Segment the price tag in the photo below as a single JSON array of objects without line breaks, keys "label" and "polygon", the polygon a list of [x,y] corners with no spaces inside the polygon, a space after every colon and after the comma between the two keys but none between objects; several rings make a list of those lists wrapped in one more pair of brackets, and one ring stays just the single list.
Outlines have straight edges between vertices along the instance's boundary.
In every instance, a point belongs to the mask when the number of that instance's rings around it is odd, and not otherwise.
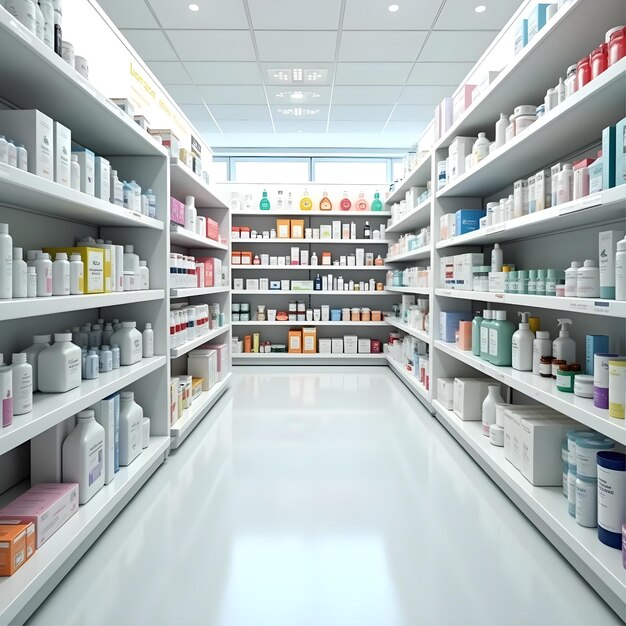
[{"label": "price tag", "polygon": [[588,196],[582,199],[583,208],[588,208],[600,205],[601,203],[601,194],[597,193]]},{"label": "price tag", "polygon": [[595,301],[593,304],[593,312],[597,314],[610,315],[612,312],[612,307],[610,302],[600,301]]},{"label": "price tag", "polygon": [[568,310],[573,312],[586,313],[590,313],[594,312],[594,303],[591,301],[578,301],[574,300],[568,302]]},{"label": "price tag", "polygon": [[584,209],[583,203],[580,199],[576,201],[568,202],[559,207],[559,216],[565,215],[574,212]]}]

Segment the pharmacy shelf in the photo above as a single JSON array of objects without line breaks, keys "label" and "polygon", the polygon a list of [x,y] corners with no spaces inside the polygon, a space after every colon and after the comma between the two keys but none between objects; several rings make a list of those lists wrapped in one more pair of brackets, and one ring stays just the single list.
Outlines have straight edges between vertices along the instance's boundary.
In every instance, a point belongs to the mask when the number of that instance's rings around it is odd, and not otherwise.
[{"label": "pharmacy shelf", "polygon": [[360,218],[369,219],[377,217],[391,217],[391,211],[358,211],[354,210],[346,211],[331,210],[333,211],[313,210],[309,211],[293,210],[280,210],[272,209],[268,211],[255,210],[245,211],[246,210],[232,212],[232,217],[243,216],[252,216],[269,217],[273,216],[300,217],[302,218],[314,216],[324,216],[334,218],[341,217]]},{"label": "pharmacy shelf", "polygon": [[[626,58],[623,58],[551,111],[540,118],[523,132],[489,155],[476,166],[437,192],[437,197],[481,196],[486,197],[501,190],[506,184],[535,172],[543,166],[552,164],[568,154],[600,140],[603,128],[608,124],[622,118],[624,114],[623,96],[626,91]],[[495,125],[498,115],[492,120]]]},{"label": "pharmacy shelf", "polygon": [[179,225],[170,224],[170,243],[181,247],[199,249],[209,249],[225,251],[229,249],[227,244],[220,243],[192,232]]},{"label": "pharmacy shelf", "polygon": [[[24,623],[31,614],[34,606],[38,605],[63,578],[164,461],[168,455],[171,437],[150,437],[150,444],[130,466],[120,468],[112,482],[100,490],[86,505],[80,506],[77,512],[12,576],[0,579],[0,624]],[[23,491],[25,486],[21,485],[16,490]]]},{"label": "pharmacy shelf", "polygon": [[547,379],[529,372],[521,372],[509,367],[500,367],[492,365],[473,355],[471,351],[464,351],[457,348],[455,344],[436,340],[434,344],[435,348],[465,363],[487,375],[541,403],[554,409],[573,419],[619,442],[626,443],[626,426],[623,420],[609,417],[608,410],[604,410],[594,407],[593,399],[581,398],[573,394],[558,391],[552,378]]},{"label": "pharmacy shelf", "polygon": [[442,289],[435,289],[435,295],[443,297],[481,302],[491,302],[531,308],[537,308],[589,314],[626,319],[626,301],[620,301],[600,299],[571,298],[520,294],[513,294],[469,291]]},{"label": "pharmacy shelf", "polygon": [[415,260],[425,259],[430,257],[431,253],[431,246],[429,245],[401,254],[385,258],[385,263],[402,263],[409,262]]},{"label": "pharmacy shelf", "polygon": [[199,397],[194,400],[190,408],[186,409],[183,413],[182,417],[171,426],[170,432],[172,449],[178,448],[187,437],[208,413],[213,406],[228,389],[232,381],[233,373],[228,373],[223,381],[218,382],[209,390],[201,393]]},{"label": "pharmacy shelf", "polygon": [[165,150],[160,146],[128,116],[96,89],[72,67],[57,55],[5,10],[0,10],[0,58],[14,58],[14,62],[2,64],[0,68],[0,81],[4,85],[10,85],[10,99],[12,104],[21,109],[38,109],[72,130],[72,140],[88,147],[98,154],[124,156],[165,156]]},{"label": "pharmacy shelf", "polygon": [[231,323],[233,327],[272,326],[284,326],[291,327],[295,326],[318,327],[347,327],[351,326],[358,327],[383,327],[388,325],[385,321],[375,322],[354,322],[350,321],[346,322],[342,321],[337,322],[325,321],[264,321],[240,321]]},{"label": "pharmacy shelf", "polygon": [[515,467],[505,458],[504,448],[491,445],[489,438],[482,435],[482,422],[469,422],[460,420],[453,412],[445,409],[441,403],[434,399],[433,404],[438,419],[488,475],[554,545],[610,606],[621,616],[625,615],[626,584],[621,558],[621,552],[602,544],[597,537],[597,529],[580,526],[568,512],[567,502],[560,487],[536,487],[529,483]]},{"label": "pharmacy shelf", "polygon": [[96,380],[83,380],[80,386],[66,393],[52,394],[34,393],[33,398],[33,410],[28,414],[14,417],[13,424],[0,430],[0,455],[4,454],[59,423],[85,409],[102,399],[121,390],[165,365],[167,360],[163,355],[147,359],[143,359],[135,365],[123,367],[108,373],[100,374]]},{"label": "pharmacy shelf", "polygon": [[[487,131],[489,135],[502,112],[510,113],[518,104],[543,102],[547,87],[555,84],[558,76],[564,76],[567,66],[598,46],[599,42],[604,41],[605,32],[615,24],[622,24],[624,19],[624,8],[622,0],[609,0],[602,3],[602,10],[599,14],[597,3],[586,0],[570,0],[569,4],[563,5],[557,13],[520,53],[516,55],[509,66],[504,68],[481,97],[471,105],[438,142],[436,149],[449,146],[455,136],[476,136],[479,131]],[[585,123],[578,126],[568,122],[571,135],[574,139],[580,130],[589,125],[585,119]],[[501,37],[508,40],[508,45],[513,46],[513,34],[505,31]],[[623,104],[623,89],[613,104]],[[568,153],[564,148],[559,157]],[[535,154],[543,156],[540,150]],[[578,145],[585,145],[585,140]],[[613,120],[622,118],[623,114]],[[603,110],[602,115],[609,112]]]},{"label": "pharmacy shelf", "polygon": [[352,364],[361,365],[383,364],[387,362],[384,354],[301,354],[279,353],[240,353],[238,354],[233,354],[233,362],[244,364],[249,362],[253,362],[271,364],[280,364],[295,361],[303,365],[348,365]]},{"label": "pharmacy shelf", "polygon": [[413,187],[426,187],[427,181],[431,180],[431,173],[432,151],[428,156],[419,163],[417,167],[408,174],[404,180],[397,183],[392,193],[386,198],[385,203],[390,206],[405,199],[406,193]]},{"label": "pharmacy shelf", "polygon": [[432,197],[429,197],[421,203],[417,205],[414,209],[398,221],[387,226],[385,230],[386,233],[407,233],[430,223],[430,210]]},{"label": "pharmacy shelf", "polygon": [[0,321],[11,320],[85,310],[152,301],[165,299],[165,290],[144,290],[137,291],[88,295],[62,296],[4,300],[0,300]]},{"label": "pharmacy shelf", "polygon": [[390,317],[385,318],[387,323],[396,328],[416,338],[429,344],[431,342],[430,338],[429,333],[415,329],[411,327],[403,322],[398,318]]},{"label": "pharmacy shelf", "polygon": [[408,287],[394,287],[386,286],[385,288],[387,292],[396,293],[407,294],[424,295],[429,296],[431,291],[430,288]]},{"label": "pharmacy shelf", "polygon": [[17,208],[33,213],[85,223],[105,226],[138,227],[163,230],[164,226],[161,221],[131,211],[108,202],[35,175],[15,168],[0,162],[0,204]]},{"label": "pharmacy shelf", "polygon": [[170,349],[170,357],[173,359],[178,358],[186,354],[192,350],[221,335],[230,329],[230,324],[222,326],[200,336],[177,347]]},{"label": "pharmacy shelf", "polygon": [[491,243],[523,239],[594,225],[620,220],[626,218],[626,184],[589,196],[504,222],[442,241],[436,244],[436,249],[445,249],[451,247],[465,245],[485,245]]},{"label": "pharmacy shelf", "polygon": [[207,287],[205,288],[174,288],[170,289],[170,299],[176,299],[189,298],[197,296],[210,295],[230,292],[230,287]]},{"label": "pharmacy shelf", "polygon": [[388,245],[394,242],[389,240],[373,239],[305,239],[301,238],[297,239],[291,238],[257,238],[248,239],[233,239],[231,244],[243,244],[247,245],[254,244],[312,244],[347,245],[351,244],[368,245]]},{"label": "pharmacy shelf", "polygon": [[425,404],[429,410],[433,409],[430,405],[431,401],[431,394],[408,369],[399,363],[388,354],[387,353],[386,359],[389,366],[398,376],[403,383]]},{"label": "pharmacy shelf", "polygon": [[358,297],[369,296],[386,296],[393,295],[386,291],[339,291],[335,290],[331,291],[313,290],[233,290],[231,295],[310,295],[333,296]]},{"label": "pharmacy shelf", "polygon": [[254,270],[289,271],[306,270],[322,272],[333,271],[383,271],[392,269],[386,266],[366,265],[367,266],[327,265],[232,265],[231,270],[241,270],[245,271]]},{"label": "pharmacy shelf", "polygon": [[195,200],[195,206],[199,208],[211,208],[228,209],[228,205],[223,202],[215,189],[192,171],[177,158],[171,156],[170,161],[170,183],[171,195],[180,201],[184,201],[185,196],[194,196]]}]

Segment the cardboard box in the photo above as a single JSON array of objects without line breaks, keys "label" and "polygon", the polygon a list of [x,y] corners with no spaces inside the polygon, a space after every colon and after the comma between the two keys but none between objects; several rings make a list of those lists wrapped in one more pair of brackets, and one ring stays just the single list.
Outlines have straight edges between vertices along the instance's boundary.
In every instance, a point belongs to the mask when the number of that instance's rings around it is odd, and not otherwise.
[{"label": "cardboard box", "polygon": [[452,312],[440,311],[440,339],[445,342],[452,343],[455,341],[455,334],[459,326],[460,321],[471,321],[471,315],[465,312],[451,311]]},{"label": "cardboard box", "polygon": [[253,255],[251,251],[242,251],[241,254],[241,265],[252,265],[253,263]]},{"label": "cardboard box", "polygon": [[436,398],[447,410],[454,410],[454,379],[450,378],[437,378],[437,393]]},{"label": "cardboard box", "polygon": [[185,222],[185,212],[184,203],[183,203],[172,197],[170,197],[170,221],[177,224],[184,226]]},{"label": "cardboard box", "polygon": [[615,299],[616,271],[616,263],[617,243],[624,238],[624,230],[607,230],[599,233],[599,249],[600,291],[600,297],[607,299]]},{"label": "cardboard box", "polygon": [[162,145],[168,149],[169,156],[173,158],[178,158],[180,153],[180,145],[179,138],[173,133],[171,129],[150,129],[150,134],[154,136],[156,135],[161,137]]},{"label": "cardboard box", "polygon": [[[59,252],[67,253],[69,258],[71,254],[76,254],[80,255],[84,265],[84,290],[85,294],[105,293],[106,268],[105,259],[105,249],[90,247],[74,247],[72,248],[44,248],[44,251],[53,255]],[[108,267],[109,275],[109,285],[111,280],[110,271],[110,262]]]},{"label": "cardboard box", "polygon": [[320,239],[332,239],[332,225],[320,225]]},{"label": "cardboard box", "polygon": [[341,239],[342,237],[342,225],[341,221],[336,220],[332,222],[332,239]]},{"label": "cardboard box", "polygon": [[355,335],[344,335],[343,339],[344,349],[344,354],[358,354],[358,337]]},{"label": "cardboard box", "polygon": [[551,186],[552,182],[550,169],[545,169],[538,172],[535,176],[535,212],[541,211],[551,207],[552,205],[551,198],[552,194],[552,190]]},{"label": "cardboard box", "polygon": [[62,445],[64,440],[74,428],[76,424],[75,415],[41,433],[30,440],[30,449],[31,485],[41,483],[60,483],[62,479]]},{"label": "cardboard box", "polygon": [[208,391],[212,386],[218,382],[218,358],[217,351],[213,349],[207,349],[206,348],[190,351],[187,361],[187,373],[194,378],[203,378],[203,391]]},{"label": "cardboard box", "polygon": [[[71,187],[71,132],[69,129],[57,122],[53,122],[54,140],[54,154],[53,159],[54,179],[57,183],[67,187]],[[108,188],[108,194],[106,200],[110,200],[110,178],[107,182]],[[29,154],[29,163],[30,161],[30,152]]]},{"label": "cardboard box", "polygon": [[95,154],[90,150],[81,147],[72,149],[72,156],[77,156],[80,167],[80,190],[88,195],[93,196],[95,195]]},{"label": "cardboard box", "polygon": [[317,329],[314,327],[304,327],[302,330],[302,353],[307,354],[316,354],[317,348]]},{"label": "cardboard box", "polygon": [[459,136],[454,138],[449,147],[449,158],[448,181],[452,181],[465,173],[465,160],[467,156],[472,154],[473,146],[477,139],[476,137],[465,137]]},{"label": "cardboard box", "polygon": [[196,400],[202,393],[203,379],[199,378],[192,378],[192,392],[191,396],[192,402]]},{"label": "cardboard box", "polygon": [[462,209],[455,213],[455,236],[457,236],[478,230],[480,226],[480,218],[484,217],[486,214],[485,210]]},{"label": "cardboard box", "polygon": [[331,350],[333,354],[342,354],[344,351],[344,342],[343,338],[332,338],[331,341]]},{"label": "cardboard box", "polygon": [[327,338],[320,338],[318,342],[319,350],[319,354],[331,354],[332,350],[332,340]]},{"label": "cardboard box", "polygon": [[291,238],[298,239],[304,239],[304,220],[300,219],[291,219],[290,222],[291,234]]},{"label": "cardboard box", "polygon": [[170,385],[170,391],[169,395],[170,403],[170,426],[176,422],[178,418],[178,394],[179,378],[171,378]]},{"label": "cardboard box", "polygon": [[453,97],[453,122],[456,122],[471,105],[474,90],[477,85],[465,84],[459,90]]},{"label": "cardboard box", "polygon": [[110,189],[111,169],[110,162],[106,159],[104,157],[96,156],[94,162],[94,181],[95,187],[94,192],[94,196],[108,202],[110,201]]},{"label": "cardboard box", "polygon": [[517,28],[515,32],[514,41],[514,53],[516,54],[520,52],[528,43],[528,19],[522,19],[519,23]]},{"label": "cardboard box", "polygon": [[358,354],[371,354],[371,340],[368,338],[358,338]]},{"label": "cardboard box", "polygon": [[453,410],[462,421],[482,421],[482,404],[488,394],[488,386],[498,384],[495,380],[491,379],[465,378],[455,378],[454,383],[454,405]]},{"label": "cardboard box", "polygon": [[0,576],[11,576],[27,561],[27,529],[34,526],[31,524],[2,524],[0,527]]},{"label": "cardboard box", "polygon": [[277,238],[291,238],[291,224],[289,219],[276,219],[276,228]]},{"label": "cardboard box", "polygon": [[288,334],[288,353],[302,353],[302,330],[290,330]]},{"label": "cardboard box", "polygon": [[17,144],[23,144],[28,153],[28,172],[49,180],[54,181],[54,137],[53,120],[37,110],[0,110],[0,133]]},{"label": "cardboard box", "polygon": [[546,24],[547,18],[547,11],[550,4],[537,4],[531,11],[527,20],[527,41],[530,42]]},{"label": "cardboard box", "polygon": [[219,241],[219,225],[216,221],[212,219],[207,217],[206,220],[206,237],[214,241]]},{"label": "cardboard box", "polygon": [[217,372],[219,381],[223,381],[230,371],[229,360],[228,344],[224,343],[214,343],[206,345],[206,348],[216,351],[217,357]]},{"label": "cardboard box", "polygon": [[594,355],[597,354],[609,353],[609,337],[605,335],[586,335],[586,349],[585,372],[588,375],[594,375]]}]

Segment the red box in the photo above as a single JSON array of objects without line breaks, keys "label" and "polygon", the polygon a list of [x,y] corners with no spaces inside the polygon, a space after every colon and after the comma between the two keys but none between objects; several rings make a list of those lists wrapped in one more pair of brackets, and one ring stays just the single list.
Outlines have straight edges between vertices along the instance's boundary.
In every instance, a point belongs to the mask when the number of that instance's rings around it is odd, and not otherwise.
[{"label": "red box", "polygon": [[238,239],[240,238],[241,228],[239,227],[233,226],[231,229],[231,239]]},{"label": "red box", "polygon": [[575,170],[583,168],[588,167],[595,162],[595,158],[587,158],[582,160],[581,160],[573,164],[573,169]]},{"label": "red box", "polygon": [[[231,257],[231,261],[232,265],[241,265],[241,252],[237,251],[233,251]],[[198,262],[198,260],[195,261]]]},{"label": "red box", "polygon": [[[205,279],[205,287],[212,287],[216,286],[216,281],[220,285],[222,270],[222,264],[221,260],[213,257],[206,257],[202,258],[196,259],[196,263],[204,263]],[[220,277],[219,282],[215,279],[219,276]],[[233,253],[234,255],[238,253]]]},{"label": "red box", "polygon": [[206,220],[206,234],[207,238],[215,241],[219,241],[219,226],[217,222],[207,217]]},{"label": "red box", "polygon": [[185,222],[185,213],[184,204],[172,197],[170,197],[170,221],[184,226]]}]

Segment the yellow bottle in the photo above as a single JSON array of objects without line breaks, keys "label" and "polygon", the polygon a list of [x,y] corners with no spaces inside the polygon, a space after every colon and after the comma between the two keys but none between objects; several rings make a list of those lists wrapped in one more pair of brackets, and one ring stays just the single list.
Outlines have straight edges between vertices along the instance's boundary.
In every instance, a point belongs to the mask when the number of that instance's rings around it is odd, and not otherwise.
[{"label": "yellow bottle", "polygon": [[325,211],[331,211],[332,209],[332,203],[328,197],[328,194],[325,190],[323,193],[323,197],[320,202],[319,209]]},{"label": "yellow bottle", "polygon": [[304,197],[301,199],[300,204],[300,209],[303,211],[308,211],[312,210],[312,208],[313,204],[311,198],[309,196],[308,191],[305,187],[304,193]]}]

